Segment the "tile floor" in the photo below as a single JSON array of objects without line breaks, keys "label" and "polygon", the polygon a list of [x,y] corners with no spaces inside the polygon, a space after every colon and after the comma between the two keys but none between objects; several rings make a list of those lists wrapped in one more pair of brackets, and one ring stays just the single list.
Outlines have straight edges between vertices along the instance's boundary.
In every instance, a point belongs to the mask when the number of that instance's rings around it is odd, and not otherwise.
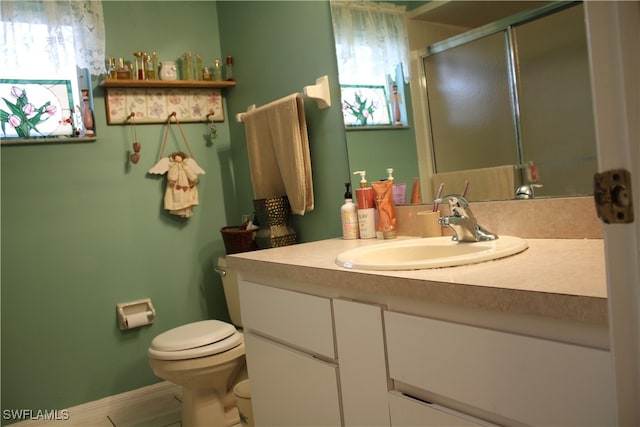
[{"label": "tile floor", "polygon": [[178,396],[164,395],[154,395],[146,399],[134,398],[129,401],[110,407],[83,408],[80,410],[76,408],[69,408],[69,418],[65,420],[53,420],[49,421],[37,420],[22,421],[11,425],[13,427],[181,427],[181,403]]},{"label": "tile floor", "polygon": [[180,397],[179,393],[168,393],[151,396],[147,399],[134,400],[129,404],[125,405],[112,413],[105,415],[111,425],[104,424],[104,427],[181,427],[181,402]]},{"label": "tile floor", "polygon": [[56,421],[29,420],[12,424],[11,427],[181,427],[181,388],[168,382],[164,382],[147,387],[74,407],[68,409],[69,419]]},{"label": "tile floor", "polygon": [[[165,381],[142,388],[69,408],[67,420],[50,421],[42,420],[29,420],[11,424],[11,427],[181,427],[182,395],[182,389],[178,386],[167,381]],[[232,427],[242,427],[238,424]]]}]

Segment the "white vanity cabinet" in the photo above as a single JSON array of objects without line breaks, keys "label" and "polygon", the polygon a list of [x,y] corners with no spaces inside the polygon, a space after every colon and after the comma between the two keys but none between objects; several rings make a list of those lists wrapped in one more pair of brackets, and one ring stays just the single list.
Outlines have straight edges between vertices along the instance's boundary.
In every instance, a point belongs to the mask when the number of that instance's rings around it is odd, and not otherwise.
[{"label": "white vanity cabinet", "polygon": [[[425,400],[462,413],[470,414],[502,424],[513,424],[579,426],[615,426],[615,412],[613,379],[610,355],[608,351],[437,320],[385,310],[384,317],[389,374],[395,383],[395,388]],[[392,424],[409,425],[423,417],[423,425],[429,425],[427,418],[438,420],[440,416],[448,420],[459,419],[460,423],[449,422],[453,426],[482,424],[479,420],[437,410],[434,406],[422,404],[398,393],[390,394]]]},{"label": "white vanity cabinet", "polygon": [[[254,417],[257,425],[299,426],[310,425],[337,426],[467,426],[522,425],[603,426],[616,425],[611,354],[606,350],[429,318],[425,315],[405,314],[379,304],[357,301],[320,292],[308,293],[240,280],[240,293],[248,369],[251,382]],[[303,283],[297,283],[295,288],[306,289]]]},{"label": "white vanity cabinet", "polygon": [[525,425],[566,426],[616,426],[616,414],[608,326],[605,271],[602,256],[602,243],[587,239],[529,239],[529,249],[516,257],[457,268],[390,272],[364,272],[336,267],[336,255],[366,241],[333,239],[228,256],[228,266],[238,271],[248,366],[256,425],[375,426],[521,426]]}]

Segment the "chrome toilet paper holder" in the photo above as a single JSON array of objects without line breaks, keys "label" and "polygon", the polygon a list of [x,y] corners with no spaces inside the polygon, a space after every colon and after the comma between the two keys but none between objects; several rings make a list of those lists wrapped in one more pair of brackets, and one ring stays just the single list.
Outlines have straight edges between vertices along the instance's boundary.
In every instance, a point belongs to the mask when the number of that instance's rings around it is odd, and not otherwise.
[{"label": "chrome toilet paper holder", "polygon": [[127,330],[143,326],[152,324],[156,315],[156,311],[152,303],[150,298],[149,298],[117,304],[116,307],[118,322],[120,330]]}]

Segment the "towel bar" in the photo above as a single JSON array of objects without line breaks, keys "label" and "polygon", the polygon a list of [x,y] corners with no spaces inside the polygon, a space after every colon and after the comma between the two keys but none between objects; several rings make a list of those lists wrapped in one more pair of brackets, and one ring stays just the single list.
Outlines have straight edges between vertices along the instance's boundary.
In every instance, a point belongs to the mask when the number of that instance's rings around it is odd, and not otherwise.
[{"label": "towel bar", "polygon": [[[311,85],[303,87],[302,96],[316,100],[319,109],[324,109],[331,106],[331,101],[328,76],[325,75],[318,78],[315,85]],[[246,112],[236,114],[236,122],[240,123],[244,122],[244,117],[246,113],[256,108],[255,103],[247,108]]]}]

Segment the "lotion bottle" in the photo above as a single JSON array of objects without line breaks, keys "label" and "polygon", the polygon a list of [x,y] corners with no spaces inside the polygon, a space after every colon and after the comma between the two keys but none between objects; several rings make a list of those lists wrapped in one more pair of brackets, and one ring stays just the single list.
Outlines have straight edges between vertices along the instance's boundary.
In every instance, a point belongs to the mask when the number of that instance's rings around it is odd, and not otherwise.
[{"label": "lotion bottle", "polygon": [[375,206],[375,197],[373,189],[369,187],[366,178],[366,171],[355,171],[354,175],[359,174],[361,177],[360,184],[360,188],[356,189],[357,210],[360,238],[365,239],[372,238],[376,238],[376,230],[375,217],[376,213]]},{"label": "lotion bottle", "polygon": [[383,181],[372,182],[372,187],[374,191],[375,195],[376,208],[378,213],[378,220],[377,233],[382,235],[383,239],[392,239],[397,237],[397,220],[395,214],[395,208],[393,200],[393,185],[391,180],[388,179]]},{"label": "lotion bottle", "polygon": [[343,237],[345,239],[355,239],[359,238],[359,232],[357,210],[357,206],[353,203],[352,194],[350,190],[351,184],[347,182],[345,183],[346,191],[344,195],[345,201],[341,208],[341,213]]},{"label": "lotion bottle", "polygon": [[392,177],[393,168],[387,168],[386,170],[388,175],[387,179],[393,183],[392,186],[394,205],[406,205],[406,184],[404,183],[396,184],[393,175]]}]

